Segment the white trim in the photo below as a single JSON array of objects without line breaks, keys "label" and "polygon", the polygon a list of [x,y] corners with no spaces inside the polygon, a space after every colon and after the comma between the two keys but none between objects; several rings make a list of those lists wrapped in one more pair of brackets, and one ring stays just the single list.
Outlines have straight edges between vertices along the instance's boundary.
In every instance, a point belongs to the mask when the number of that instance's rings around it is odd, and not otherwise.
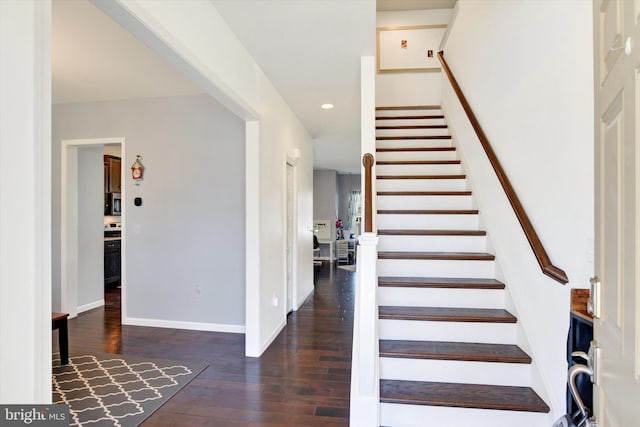
[{"label": "white trim", "polygon": [[272,343],[282,331],[286,326],[286,318],[282,320],[282,321],[275,329],[271,336],[263,343],[261,344],[260,349],[260,354],[262,354]]},{"label": "white trim", "polygon": [[0,77],[0,236],[0,351],[0,403],[34,403],[49,404],[51,400],[51,210],[51,61],[51,2],[47,0],[33,0],[16,2],[0,1],[0,50],[3,56]]},{"label": "white trim", "polygon": [[96,301],[86,304],[77,307],[77,313],[79,314],[105,305],[105,299],[101,299]]},{"label": "white trim", "polygon": [[76,317],[81,311],[77,304],[77,267],[78,263],[77,238],[78,219],[73,206],[77,201],[77,179],[69,174],[69,168],[77,169],[77,147],[95,146],[111,144],[121,144],[121,162],[122,186],[121,193],[123,202],[121,216],[122,227],[121,242],[121,319],[125,318],[127,312],[126,283],[126,187],[126,172],[125,168],[127,163],[126,150],[126,139],[122,137],[108,137],[106,138],[76,139],[61,140],[61,225],[60,244],[61,250],[60,264],[61,268],[60,289],[62,311],[68,313],[70,318]]},{"label": "white trim", "polygon": [[210,323],[192,322],[142,318],[128,317],[123,319],[122,324],[127,325],[164,328],[179,329],[201,331],[231,333],[236,333],[241,334],[245,333],[245,326],[239,325],[218,324]]},{"label": "white trim", "polygon": [[260,342],[260,295],[261,291],[260,224],[260,121],[247,121],[245,125],[245,329],[245,356],[250,357],[259,357],[263,351]]},{"label": "white trim", "polygon": [[[287,287],[288,271],[287,264],[288,262],[286,254],[287,238],[285,238],[285,248],[284,252],[285,264],[284,269],[285,273],[284,296],[285,301],[284,308],[285,324],[288,313],[288,302],[291,306],[291,311],[297,311],[298,307],[296,307],[298,284],[298,227],[298,190],[297,177],[298,173],[297,162],[300,156],[298,151],[297,156],[292,157],[287,153],[285,161],[285,180],[284,189],[285,198],[284,217],[285,237],[289,226],[288,221],[292,221],[291,252],[291,275],[291,297],[289,302],[288,285]],[[293,207],[292,218],[288,218],[288,206],[289,200],[287,171],[287,167],[291,167],[292,181],[292,187],[291,191],[292,197],[291,203]]]},{"label": "white trim", "polygon": [[313,286],[304,297],[294,303],[296,304],[295,308],[296,312],[304,303],[314,292],[315,288]]}]

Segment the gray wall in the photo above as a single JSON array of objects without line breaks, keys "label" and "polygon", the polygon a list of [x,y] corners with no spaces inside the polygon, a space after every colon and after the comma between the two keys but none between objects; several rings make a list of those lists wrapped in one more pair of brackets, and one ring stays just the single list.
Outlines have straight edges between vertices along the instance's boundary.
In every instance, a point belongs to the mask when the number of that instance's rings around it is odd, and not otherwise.
[{"label": "gray wall", "polygon": [[78,191],[77,196],[78,240],[78,283],[77,302],[78,306],[102,302],[104,294],[103,245],[103,188],[103,146],[95,147],[79,147],[77,151],[78,165]]},{"label": "gray wall", "polygon": [[334,170],[314,170],[313,189],[313,208],[314,220],[330,220],[332,233],[331,236],[335,239],[335,222],[337,219],[338,206],[337,205],[337,172]]},{"label": "gray wall", "polygon": [[342,221],[345,232],[345,238],[349,238],[347,229],[348,221],[349,199],[352,190],[361,190],[361,174],[338,174],[338,216]]},{"label": "gray wall", "polygon": [[[80,104],[54,105],[53,110],[52,146],[53,218],[53,299],[59,303],[60,251],[60,148],[62,139],[117,137],[127,138],[123,153],[126,171],[140,153],[145,169],[144,181],[137,187],[125,173],[126,198],[124,202],[126,243],[125,252],[127,318],[244,326],[244,266],[244,199],[244,123],[206,95]],[[133,200],[136,196],[144,199],[141,207],[134,207]]]}]

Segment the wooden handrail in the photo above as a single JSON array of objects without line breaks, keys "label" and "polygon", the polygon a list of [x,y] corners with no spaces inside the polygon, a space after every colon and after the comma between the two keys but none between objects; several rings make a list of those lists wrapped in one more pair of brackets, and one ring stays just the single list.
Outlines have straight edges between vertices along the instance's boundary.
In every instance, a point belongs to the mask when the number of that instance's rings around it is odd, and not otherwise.
[{"label": "wooden handrail", "polygon": [[373,201],[372,190],[372,169],[374,162],[374,156],[370,153],[364,154],[362,162],[365,169],[365,216],[364,220],[365,224],[365,232],[372,232],[373,228],[372,215],[372,205]]},{"label": "wooden handrail", "polygon": [[438,57],[461,104],[466,113],[469,120],[499,180],[527,238],[537,260],[544,274],[563,284],[568,283],[568,278],[565,272],[552,263],[529,218],[506,174],[471,108],[444,57],[444,51],[439,51]]}]

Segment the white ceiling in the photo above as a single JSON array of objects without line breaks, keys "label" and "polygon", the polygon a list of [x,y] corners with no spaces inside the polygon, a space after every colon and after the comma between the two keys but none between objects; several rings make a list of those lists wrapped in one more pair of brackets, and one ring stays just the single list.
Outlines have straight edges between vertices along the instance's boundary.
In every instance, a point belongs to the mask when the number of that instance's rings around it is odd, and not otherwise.
[{"label": "white ceiling", "polygon": [[52,89],[53,103],[86,102],[194,94],[203,92],[183,75],[122,27],[91,4],[88,0],[53,0],[52,5]]},{"label": "white ceiling", "polygon": [[[356,172],[360,170],[360,56],[375,54],[375,0],[315,0],[311,1],[271,0],[212,0],[219,12],[314,138],[314,167],[318,169],[332,169]],[[320,110],[322,103],[331,103],[336,106],[333,110]]]},{"label": "white ceiling", "polygon": [[[219,12],[271,81],[314,139],[314,167],[318,169],[335,169],[341,172],[360,172],[360,56],[375,54],[375,0],[211,0]],[[181,73],[86,0],[53,0],[52,43],[53,103],[84,102],[193,94],[203,92]],[[383,10],[409,8],[448,8],[456,0],[378,0],[378,9]],[[335,104],[334,110],[320,110],[322,103]]]}]

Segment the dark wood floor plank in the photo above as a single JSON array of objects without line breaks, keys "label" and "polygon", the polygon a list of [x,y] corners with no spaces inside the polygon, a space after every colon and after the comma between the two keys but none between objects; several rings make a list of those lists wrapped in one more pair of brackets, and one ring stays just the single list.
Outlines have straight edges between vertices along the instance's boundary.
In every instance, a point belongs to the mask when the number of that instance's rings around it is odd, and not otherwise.
[{"label": "dark wood floor plank", "polygon": [[500,323],[516,323],[518,319],[506,310],[500,309],[457,308],[437,307],[417,307],[395,306],[379,306],[379,319],[407,320],[432,321],[467,322]]},{"label": "dark wood floor plank", "polygon": [[549,408],[533,390],[527,387],[501,386],[466,384],[443,383],[382,380],[380,388],[381,401],[388,403],[420,404],[436,406],[445,406],[490,409],[538,412],[549,412]]},{"label": "dark wood floor plank", "polygon": [[531,364],[531,358],[517,346],[513,345],[457,342],[423,341],[389,340],[380,340],[379,349],[381,357],[448,360],[490,362]]},{"label": "dark wood floor plank", "polygon": [[456,288],[479,289],[505,289],[505,284],[495,279],[475,278],[465,278],[411,277],[399,277],[381,276],[378,280],[378,286],[393,287],[415,287],[438,288]]},{"label": "dark wood floor plank", "polygon": [[[260,358],[245,358],[244,334],[234,334],[129,326],[120,323],[120,297],[118,289],[110,289],[105,298],[107,305],[84,313],[69,321],[70,351],[72,355],[90,351],[183,361],[206,361],[210,366],[144,422],[142,426],[259,426],[306,425],[348,426],[355,274],[324,263],[319,272],[314,295],[296,312],[288,316],[286,328],[280,333],[271,346]],[[57,336],[52,336],[52,347],[57,351]]]}]

